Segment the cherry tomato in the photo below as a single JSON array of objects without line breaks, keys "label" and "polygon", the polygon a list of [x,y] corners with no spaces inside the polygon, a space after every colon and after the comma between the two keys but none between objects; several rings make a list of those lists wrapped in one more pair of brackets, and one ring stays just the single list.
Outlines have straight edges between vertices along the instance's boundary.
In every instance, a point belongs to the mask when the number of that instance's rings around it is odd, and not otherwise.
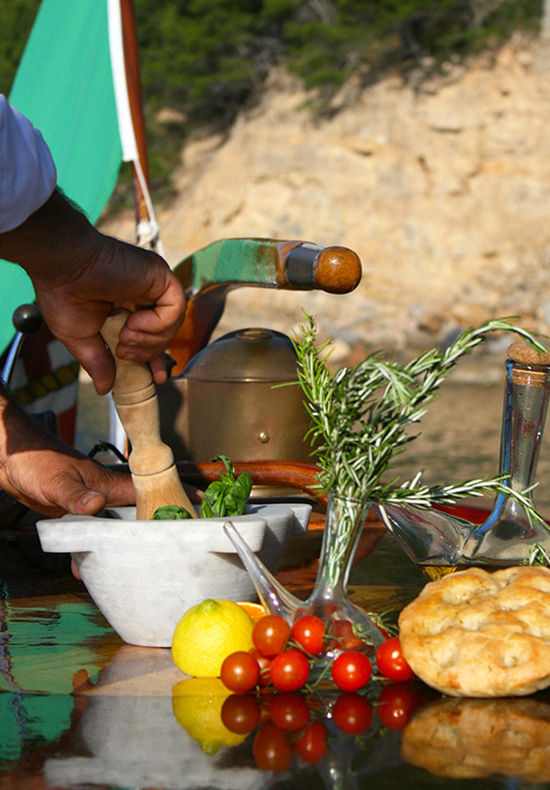
[{"label": "cherry tomato", "polygon": [[410,683],[402,682],[390,684],[383,689],[379,696],[377,710],[378,716],[382,724],[389,729],[403,729],[408,722],[412,714],[419,706],[423,702],[422,695]]},{"label": "cherry tomato", "polygon": [[312,721],[306,728],[304,732],[299,739],[295,741],[293,745],[294,749],[301,759],[308,763],[314,763],[321,759],[328,752],[327,739],[327,730],[324,724],[320,721]]},{"label": "cherry tomato", "polygon": [[234,733],[243,734],[250,732],[256,727],[260,720],[260,709],[254,697],[246,694],[232,694],[227,697],[222,706],[221,713],[221,718],[224,725],[227,729]]},{"label": "cherry tomato", "polygon": [[307,653],[314,656],[319,655],[324,649],[325,625],[321,619],[313,615],[305,615],[297,619],[294,623],[291,630],[291,638]]},{"label": "cherry tomato", "polygon": [[286,650],[275,656],[272,662],[270,670],[270,676],[272,684],[280,691],[296,691],[306,683],[309,675],[309,664],[305,655],[300,650]]},{"label": "cherry tomato", "polygon": [[253,749],[253,753],[258,769],[278,771],[288,768],[292,760],[292,747],[287,732],[277,727],[273,724],[266,724],[260,728],[254,740]]},{"label": "cherry tomato", "polygon": [[415,674],[406,661],[402,652],[400,642],[398,637],[392,637],[381,644],[378,648],[376,654],[376,661],[379,671],[387,678],[394,681],[405,681],[414,678]]},{"label": "cherry tomato", "polygon": [[373,715],[372,707],[368,700],[356,693],[345,693],[338,698],[335,703],[332,712],[332,717],[335,725],[343,732],[355,735],[359,734],[367,730],[370,726],[372,721]]},{"label": "cherry tomato", "polygon": [[232,691],[239,693],[245,693],[254,687],[258,682],[260,670],[258,663],[252,655],[245,651],[238,651],[226,657],[222,664],[220,676],[222,681],[226,687]]},{"label": "cherry tomato", "polygon": [[356,691],[364,687],[369,682],[372,672],[371,664],[369,659],[365,654],[358,651],[346,651],[338,656],[334,661],[331,668],[331,672],[334,683],[343,691],[350,692]]},{"label": "cherry tomato", "polygon": [[270,667],[273,659],[263,655],[257,649],[253,649],[248,652],[256,659],[260,668],[260,673],[258,683],[260,687],[265,687],[270,682]]},{"label": "cherry tomato", "polygon": [[330,635],[333,639],[332,644],[346,650],[360,649],[365,646],[365,642],[354,634],[352,624],[349,620],[334,620],[330,629]]},{"label": "cherry tomato", "polygon": [[310,712],[306,702],[302,696],[295,692],[284,692],[275,696],[271,709],[271,718],[274,724],[282,729],[296,731],[303,729],[308,724],[310,717]]},{"label": "cherry tomato", "polygon": [[252,639],[255,647],[262,655],[270,657],[274,656],[283,651],[286,645],[290,635],[290,626],[284,618],[278,615],[266,615],[258,620],[254,626],[252,634]]}]

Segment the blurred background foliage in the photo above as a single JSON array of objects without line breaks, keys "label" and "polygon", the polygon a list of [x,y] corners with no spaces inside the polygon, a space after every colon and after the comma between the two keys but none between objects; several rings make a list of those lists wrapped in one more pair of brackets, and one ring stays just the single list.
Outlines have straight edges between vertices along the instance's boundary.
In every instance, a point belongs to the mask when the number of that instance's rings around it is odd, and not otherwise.
[{"label": "blurred background foliage", "polygon": [[[459,62],[481,50],[496,50],[515,30],[536,33],[540,24],[543,0],[135,0],[153,193],[158,201],[170,196],[170,177],[179,159],[183,141],[189,134],[228,130],[242,106],[260,96],[263,84],[273,65],[282,64],[313,92],[312,112],[331,112],[331,99],[353,73],[364,86],[395,69],[418,85],[448,62]],[[40,0],[2,0],[0,35],[0,91],[7,94]],[[123,177],[113,204],[125,200],[128,191]]]}]

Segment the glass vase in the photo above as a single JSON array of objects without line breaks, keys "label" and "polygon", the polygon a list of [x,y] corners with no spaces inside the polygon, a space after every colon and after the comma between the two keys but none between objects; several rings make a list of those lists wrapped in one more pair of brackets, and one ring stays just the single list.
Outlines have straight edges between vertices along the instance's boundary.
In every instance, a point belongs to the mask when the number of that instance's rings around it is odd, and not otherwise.
[{"label": "glass vase", "polygon": [[362,650],[371,656],[384,638],[379,629],[365,611],[350,601],[347,592],[347,583],[353,560],[369,507],[369,502],[339,496],[329,491],[324,532],[318,570],[313,591],[305,601],[294,596],[279,583],[249,548],[230,521],[224,527],[253,581],[261,601],[270,613],[282,615],[291,625],[297,617],[307,614],[315,615],[324,621],[327,635],[326,653],[318,659],[320,664],[347,649]]}]

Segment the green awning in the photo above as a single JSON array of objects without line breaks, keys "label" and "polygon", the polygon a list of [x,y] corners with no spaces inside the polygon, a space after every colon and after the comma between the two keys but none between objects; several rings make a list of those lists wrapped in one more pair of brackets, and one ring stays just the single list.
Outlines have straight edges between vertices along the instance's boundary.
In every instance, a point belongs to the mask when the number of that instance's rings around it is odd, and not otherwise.
[{"label": "green awning", "polygon": [[[58,172],[58,184],[86,213],[92,223],[96,222],[113,192],[123,157],[123,148],[119,129],[120,91],[116,100],[113,76],[123,63],[119,0],[79,0],[75,3],[64,0],[43,0],[27,43],[9,98],[10,102],[41,131],[51,150]],[[0,261],[0,354],[6,348],[14,334],[11,318],[14,309],[20,304],[34,301],[33,287],[27,275],[16,265]]]}]

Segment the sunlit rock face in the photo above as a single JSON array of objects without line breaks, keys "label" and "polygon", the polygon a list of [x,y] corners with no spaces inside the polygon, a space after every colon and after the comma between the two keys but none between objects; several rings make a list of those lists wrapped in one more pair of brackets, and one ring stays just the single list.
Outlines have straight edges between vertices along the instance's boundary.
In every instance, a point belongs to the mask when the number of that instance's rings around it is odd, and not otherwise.
[{"label": "sunlit rock face", "polygon": [[[520,315],[524,326],[550,332],[550,224],[547,219],[550,194],[550,62],[540,42],[517,37],[495,54],[482,56],[465,66],[448,62],[441,75],[428,81],[390,76],[361,92],[352,82],[335,98],[333,115],[316,120],[306,104],[311,97],[283,71],[274,72],[260,101],[243,112],[226,138],[212,137],[186,144],[177,181],[178,197],[159,217],[166,256],[173,266],[188,253],[223,237],[254,236],[309,240],[321,244],[350,246],[362,257],[363,281],[354,295],[337,297],[316,293],[285,293],[245,289],[232,293],[219,332],[245,325],[265,325],[287,332],[301,321],[303,308],[317,316],[322,333],[337,340],[336,357],[380,346],[400,352],[411,346],[434,345],[458,328],[499,315]],[[118,219],[108,229],[132,236],[131,222]]]}]

